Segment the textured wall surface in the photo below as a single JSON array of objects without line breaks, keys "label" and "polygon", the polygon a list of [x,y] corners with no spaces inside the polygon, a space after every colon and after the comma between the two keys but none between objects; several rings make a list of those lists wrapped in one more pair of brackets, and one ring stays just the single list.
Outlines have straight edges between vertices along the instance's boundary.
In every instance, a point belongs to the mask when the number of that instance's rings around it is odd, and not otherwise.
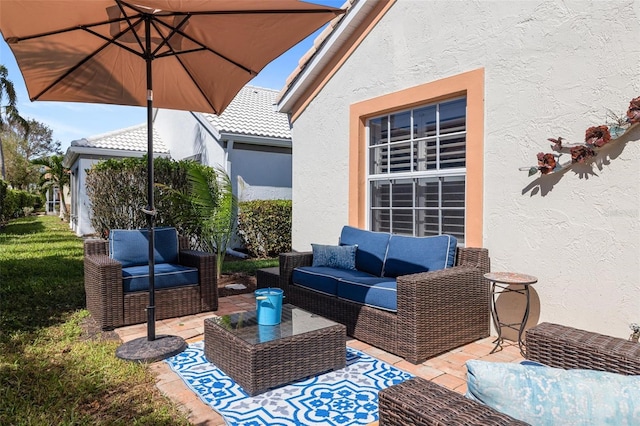
[{"label": "textured wall surface", "polygon": [[537,152],[551,152],[547,138],[562,136],[569,142],[583,142],[586,128],[606,123],[608,110],[623,115],[631,99],[640,95],[640,1],[570,1],[466,2],[398,0],[293,125],[294,156],[293,171],[293,247],[297,250],[310,250],[310,243],[336,243],[341,227],[348,221],[348,171],[349,105],[478,68],[485,69],[484,198],[484,246],[490,250],[492,269],[524,272],[538,277],[533,300],[532,322],[552,321],[621,337],[629,336],[628,322],[640,322],[640,125],[600,152],[594,164],[575,167],[562,174],[530,177],[518,167],[536,165]]}]

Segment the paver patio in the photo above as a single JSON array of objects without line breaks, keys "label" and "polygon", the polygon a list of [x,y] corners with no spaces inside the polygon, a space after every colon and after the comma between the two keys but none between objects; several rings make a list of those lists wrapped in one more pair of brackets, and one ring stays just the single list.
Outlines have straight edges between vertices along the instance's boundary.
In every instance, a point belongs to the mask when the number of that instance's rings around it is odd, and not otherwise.
[{"label": "paver patio", "polygon": [[[466,371],[465,362],[470,359],[478,359],[497,362],[517,362],[522,360],[517,343],[506,342],[501,351],[491,354],[494,337],[488,337],[448,352],[417,365],[412,364],[399,357],[354,339],[347,338],[347,345],[377,358],[415,375],[424,378],[461,393],[466,392]],[[187,413],[192,424],[204,426],[214,426],[225,425],[223,418],[199,399],[169,367],[165,362],[157,362],[150,365],[151,370],[157,375],[157,386],[161,392],[181,406]],[[202,340],[204,332],[204,319],[210,317],[255,309],[255,300],[252,293],[219,298],[219,309],[215,312],[209,312],[185,317],[156,321],[156,335],[166,334],[180,336],[190,343]],[[146,336],[146,323],[119,328],[115,330],[123,342]]]}]

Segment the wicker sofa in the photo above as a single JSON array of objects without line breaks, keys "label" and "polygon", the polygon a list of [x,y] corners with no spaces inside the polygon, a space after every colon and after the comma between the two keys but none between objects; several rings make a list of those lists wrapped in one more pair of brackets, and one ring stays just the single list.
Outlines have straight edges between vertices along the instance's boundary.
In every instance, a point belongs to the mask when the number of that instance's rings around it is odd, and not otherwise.
[{"label": "wicker sofa", "polygon": [[[84,275],[87,309],[103,330],[108,330],[127,325],[142,323],[147,320],[146,307],[148,306],[149,294],[148,289],[140,288],[140,283],[127,285],[123,281],[123,263],[115,259],[108,240],[100,239],[87,239],[84,244]],[[158,288],[158,265],[156,265],[155,313],[157,320],[195,314],[218,309],[218,292],[216,278],[216,260],[214,254],[191,250],[187,239],[174,233],[177,240],[175,246],[178,268],[198,269],[195,278],[196,283],[178,284],[169,281],[166,288]],[[149,249],[138,247],[127,251],[135,255],[135,251],[146,258]],[[156,250],[161,242],[156,237]],[[158,230],[156,236],[162,231]]]},{"label": "wicker sofa", "polygon": [[395,311],[386,310],[316,291],[294,283],[294,269],[313,265],[313,252],[284,253],[279,256],[280,275],[279,284],[284,291],[287,302],[345,325],[348,335],[406,359],[410,362],[417,364],[439,354],[489,335],[489,287],[483,276],[490,268],[488,250],[481,248],[456,248],[455,266],[445,269],[399,276],[396,279],[397,306]]},{"label": "wicker sofa", "polygon": [[[441,386],[420,378],[414,378],[383,390],[379,394],[379,426],[436,425],[503,425],[526,424]],[[627,375],[640,375],[640,345],[621,339],[550,323],[542,323],[526,331],[527,349],[526,358],[552,367],[568,369],[587,369],[612,372]]]}]

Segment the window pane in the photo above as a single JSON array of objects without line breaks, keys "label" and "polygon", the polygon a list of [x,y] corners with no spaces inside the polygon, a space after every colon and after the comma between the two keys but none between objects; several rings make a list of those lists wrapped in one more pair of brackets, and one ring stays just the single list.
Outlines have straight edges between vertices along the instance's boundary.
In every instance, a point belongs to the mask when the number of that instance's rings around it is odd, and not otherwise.
[{"label": "window pane", "polygon": [[401,207],[413,207],[413,184],[412,180],[406,179],[401,180],[397,180],[393,181],[392,189],[391,194],[391,203],[392,207],[396,208]]},{"label": "window pane", "polygon": [[449,234],[455,236],[460,244],[464,244],[464,210],[443,210],[442,213],[443,217],[442,222],[442,232],[445,234]]},{"label": "window pane", "polygon": [[462,135],[460,136],[452,136],[442,137],[440,140],[440,168],[454,168],[465,167],[466,161],[466,137]]},{"label": "window pane", "polygon": [[437,209],[417,209],[416,212],[416,236],[436,236],[440,234],[439,229],[439,213]]},{"label": "window pane", "polygon": [[410,141],[405,143],[394,144],[390,146],[390,168],[389,172],[392,173],[408,172],[411,171],[411,145]]},{"label": "window pane", "polygon": [[434,105],[414,110],[414,138],[421,138],[429,136],[434,136],[436,133],[436,106]]},{"label": "window pane", "polygon": [[466,98],[453,101],[440,103],[440,134],[465,131],[466,127]]},{"label": "window pane", "polygon": [[411,121],[411,112],[402,112],[404,113],[392,114],[390,117],[390,122],[391,142],[394,142],[404,140],[409,140],[411,136],[411,129],[410,125]]},{"label": "window pane", "polygon": [[413,209],[392,209],[392,228],[391,232],[396,234],[407,235],[413,235]]},{"label": "window pane", "polygon": [[439,183],[438,178],[422,178],[418,180],[416,188],[416,206],[419,207],[438,208],[439,204]]},{"label": "window pane", "polygon": [[442,208],[465,208],[465,181],[463,177],[460,178],[445,178],[442,184]]},{"label": "window pane", "polygon": [[435,138],[430,140],[422,140],[414,143],[413,171],[418,171],[433,170],[437,168],[436,155],[436,149],[437,147]]},{"label": "window pane", "polygon": [[390,207],[390,181],[373,181],[371,184],[371,207]]},{"label": "window pane", "polygon": [[390,218],[388,209],[380,210],[376,209],[371,211],[371,230],[379,232],[390,232]]},{"label": "window pane", "polygon": [[386,116],[384,117],[377,118],[369,121],[369,125],[370,141],[369,146],[377,145],[387,143],[387,138],[388,130],[387,126],[388,122],[388,118]]},{"label": "window pane", "polygon": [[386,173],[388,169],[388,147],[385,145],[381,147],[370,148],[369,152],[370,154],[369,163],[369,174],[377,174]]}]

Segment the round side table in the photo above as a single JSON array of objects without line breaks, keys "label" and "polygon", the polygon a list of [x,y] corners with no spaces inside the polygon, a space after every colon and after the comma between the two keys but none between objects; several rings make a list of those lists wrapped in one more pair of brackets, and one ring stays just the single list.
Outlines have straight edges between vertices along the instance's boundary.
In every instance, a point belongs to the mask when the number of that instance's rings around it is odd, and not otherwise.
[{"label": "round side table", "polygon": [[[497,344],[490,353],[494,353],[503,344],[502,329],[504,327],[518,331],[518,343],[521,355],[525,356],[523,346],[522,335],[529,315],[530,305],[530,285],[537,283],[537,278],[533,276],[519,273],[509,272],[491,272],[484,274],[484,278],[491,282],[491,288],[492,304],[491,309],[493,322],[498,334],[497,339],[493,342]],[[500,294],[511,292],[526,295],[526,306],[521,323],[505,323],[500,320],[497,309],[496,304],[497,299]]]}]

